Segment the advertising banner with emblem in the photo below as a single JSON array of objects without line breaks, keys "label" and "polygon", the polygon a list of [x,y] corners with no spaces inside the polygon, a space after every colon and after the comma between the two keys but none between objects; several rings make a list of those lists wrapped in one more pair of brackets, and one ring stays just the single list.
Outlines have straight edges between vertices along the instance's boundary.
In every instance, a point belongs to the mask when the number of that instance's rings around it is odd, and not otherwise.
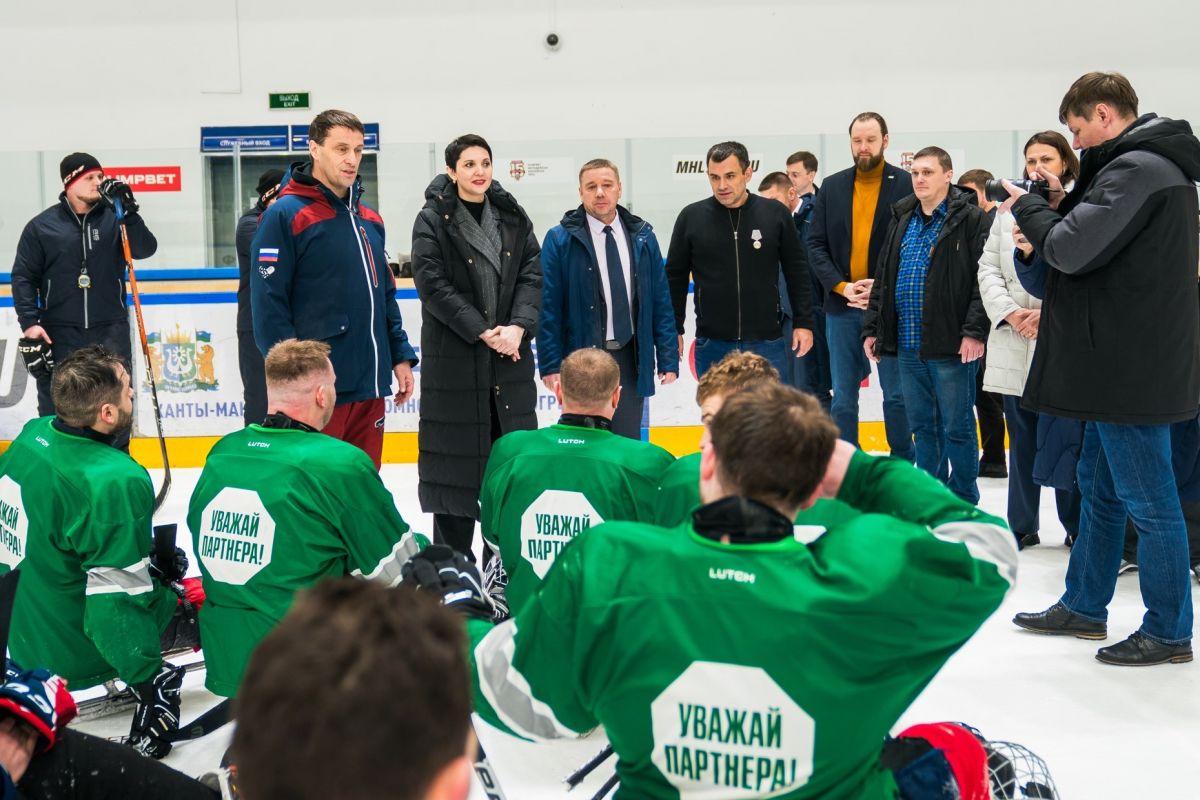
[{"label": "advertising banner with emblem", "polygon": [[[232,303],[205,303],[201,304],[145,304],[143,308],[152,371],[155,379],[164,433],[168,436],[201,436],[222,435],[242,426],[242,389],[238,365],[236,331],[236,305]],[[136,388],[135,411],[135,432],[139,435],[155,435],[155,426],[149,388],[144,381],[145,367],[140,347],[135,347],[133,380]]]}]

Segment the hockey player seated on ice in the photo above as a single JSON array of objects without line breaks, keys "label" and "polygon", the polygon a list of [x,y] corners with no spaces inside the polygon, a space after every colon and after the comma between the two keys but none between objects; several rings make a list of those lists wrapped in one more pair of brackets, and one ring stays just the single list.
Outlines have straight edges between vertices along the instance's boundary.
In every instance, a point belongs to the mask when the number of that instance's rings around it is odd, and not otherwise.
[{"label": "hockey player seated on ice", "polygon": [[173,624],[178,599],[165,584],[181,578],[186,569],[186,558],[163,566],[151,560],[154,492],[148,472],[114,444],[132,424],[132,390],[126,366],[117,355],[95,344],[77,351],[55,366],[51,387],[56,415],[30,421],[0,459],[0,573],[19,566],[23,574],[13,607],[9,652],[18,663],[42,665],[65,678],[73,689],[83,689],[117,677],[129,685],[138,700],[129,742],[144,753],[160,759],[172,749],[165,737],[178,726],[179,696],[184,670],[163,661],[161,649],[175,649],[176,643],[162,641],[165,630],[182,628]]},{"label": "hockey player seated on ice", "polygon": [[[510,621],[494,626],[479,617],[467,620],[477,683],[475,710],[492,723],[534,740],[573,737],[602,723],[617,755],[618,798],[894,798],[897,782],[879,761],[884,736],[935,674],[997,608],[1015,580],[1017,551],[1004,522],[957,498],[934,478],[898,459],[872,457],[837,439],[839,431],[814,398],[777,383],[767,383],[730,396],[710,422],[699,465],[702,505],[687,525],[672,532],[643,523],[609,522],[583,533],[562,551],[539,590]],[[430,549],[405,565],[406,578],[443,594],[444,602],[477,617],[487,613],[482,599],[464,600],[473,582],[447,579],[474,569],[468,562],[427,565],[438,552]],[[834,496],[860,513],[807,545],[794,540],[792,521],[801,507]]]},{"label": "hockey player seated on ice", "polygon": [[76,706],[62,679],[44,669],[25,670],[8,660],[6,679],[0,690],[0,798],[7,800],[162,800],[218,800],[221,794],[188,776],[142,756],[128,747],[66,727],[76,715]]},{"label": "hockey player seated on ice", "polygon": [[[748,351],[732,351],[702,376],[697,387],[696,398],[705,430],[726,399],[741,390],[766,383],[777,383],[780,379],[778,371],[766,358]],[[656,503],[656,524],[668,527],[675,527],[690,519],[691,512],[701,504],[699,485],[701,453],[697,452],[679,458],[663,472]],[[797,525],[831,527],[858,515],[857,511],[836,499],[820,498],[809,508],[801,508],[793,521]]]},{"label": "hockey player seated on ice", "polygon": [[575,351],[562,360],[555,394],[564,411],[558,423],[545,429],[510,432],[494,444],[484,477],[480,499],[484,540],[501,555],[503,569],[509,577],[507,589],[495,589],[495,560],[488,566],[489,590],[495,600],[515,613],[538,587],[559,552],[580,533],[607,520],[652,521],[660,474],[675,460],[668,452],[654,445],[614,434],[610,424],[621,394],[619,367],[613,357],[601,349],[588,348]]},{"label": "hockey player seated on ice", "polygon": [[289,339],[272,346],[265,360],[268,415],[264,421],[223,437],[211,450],[189,503],[188,524],[208,595],[201,625],[206,664],[206,687],[216,695],[234,697],[252,649],[286,613],[297,590],[309,587],[328,576],[355,575],[392,585],[399,580],[401,564],[423,544],[424,538],[410,532],[368,456],[359,448],[319,432],[328,422],[336,405],[335,374],[324,342]]},{"label": "hockey player seated on ice", "polygon": [[471,689],[465,654],[467,642],[460,619],[425,593],[346,579],[330,580],[298,596],[293,608],[255,650],[234,706],[238,722],[231,750],[237,769],[237,789],[245,800],[463,800],[470,794],[474,740],[470,725]]}]

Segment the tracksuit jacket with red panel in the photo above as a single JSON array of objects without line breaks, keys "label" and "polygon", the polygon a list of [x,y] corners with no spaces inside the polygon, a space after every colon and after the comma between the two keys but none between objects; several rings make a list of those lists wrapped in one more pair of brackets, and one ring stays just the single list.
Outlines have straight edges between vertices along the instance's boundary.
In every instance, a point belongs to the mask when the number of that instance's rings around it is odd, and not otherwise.
[{"label": "tracksuit jacket with red panel", "polygon": [[393,366],[406,361],[415,365],[418,359],[403,328],[394,279],[388,267],[384,249],[385,233],[383,221],[377,212],[361,202],[362,182],[357,179],[345,201],[312,177],[310,161],[294,165],[284,180],[277,200],[263,214],[251,247],[251,302],[255,342],[264,355],[276,343],[286,338],[313,339],[329,343],[336,376],[337,404],[342,404],[383,397],[390,394]]}]

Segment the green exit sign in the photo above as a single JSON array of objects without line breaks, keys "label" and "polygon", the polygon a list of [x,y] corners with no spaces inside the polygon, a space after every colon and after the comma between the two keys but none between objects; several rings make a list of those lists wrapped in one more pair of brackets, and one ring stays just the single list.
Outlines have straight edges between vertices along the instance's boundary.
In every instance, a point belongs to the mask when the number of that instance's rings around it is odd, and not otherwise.
[{"label": "green exit sign", "polygon": [[308,109],[310,105],[308,92],[293,92],[289,93],[269,93],[269,109]]}]

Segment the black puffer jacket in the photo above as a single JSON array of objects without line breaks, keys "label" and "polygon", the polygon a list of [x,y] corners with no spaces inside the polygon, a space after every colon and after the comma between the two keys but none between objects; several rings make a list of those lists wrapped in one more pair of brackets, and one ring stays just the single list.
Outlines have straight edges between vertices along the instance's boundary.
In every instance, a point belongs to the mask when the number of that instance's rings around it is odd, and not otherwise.
[{"label": "black puffer jacket", "polygon": [[459,203],[455,187],[446,175],[434,179],[426,191],[426,204],[414,224],[412,252],[413,278],[422,303],[420,424],[419,429],[419,496],[424,512],[479,518],[478,493],[491,448],[491,404],[494,399],[502,433],[537,427],[535,369],[531,343],[536,335],[542,296],[540,251],[529,216],[496,181],[488,191],[488,199],[499,216],[501,235],[501,270],[496,316],[498,325],[518,324],[527,330],[517,362],[499,355],[477,338],[489,327],[481,311],[480,286],[473,261],[476,256],[455,223],[455,211]]},{"label": "black puffer jacket", "polygon": [[1037,345],[1022,403],[1031,409],[1060,416],[1127,424],[1163,424],[1195,418],[1200,402],[1200,296],[1198,292],[1198,208],[1195,181],[1200,180],[1200,143],[1187,122],[1166,119],[1146,114],[1116,138],[1084,152],[1080,179],[1064,202],[1065,216],[1035,195],[1022,196],[1012,210],[1025,235],[1049,265]]},{"label": "black puffer jacket", "polygon": [[[978,265],[990,227],[987,215],[980,209],[974,192],[951,186],[948,198],[947,218],[937,240],[926,277],[921,332],[920,358],[925,359],[957,358],[963,337],[986,341],[990,326],[981,298],[977,279]],[[896,355],[898,348],[898,318],[895,299],[901,244],[913,214],[918,212],[919,201],[914,194],[895,203],[891,210],[890,221],[876,267],[870,303],[864,318],[863,337],[877,336],[876,352],[881,355]]]}]

